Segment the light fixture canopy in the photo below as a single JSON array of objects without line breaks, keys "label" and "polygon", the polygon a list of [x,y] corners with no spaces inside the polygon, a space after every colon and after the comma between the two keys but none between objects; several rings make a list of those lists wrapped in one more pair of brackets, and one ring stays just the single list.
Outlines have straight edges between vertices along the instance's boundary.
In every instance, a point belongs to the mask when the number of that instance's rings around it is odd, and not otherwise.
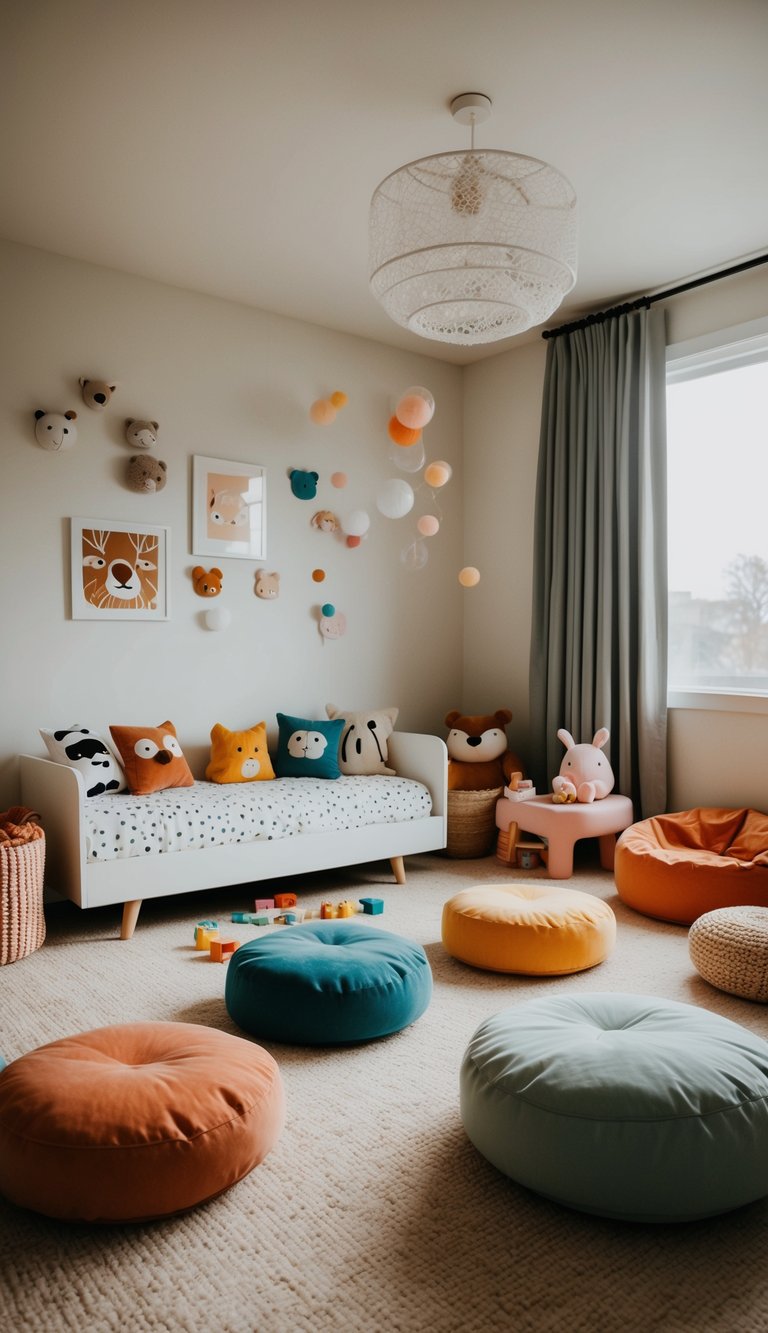
[{"label": "light fixture canopy", "polygon": [[369,270],[371,290],[394,321],[422,337],[466,346],[490,342],[513,336],[547,320],[576,282],[576,195],[568,179],[542,160],[516,153],[474,148],[474,126],[490,116],[492,102],[485,94],[466,93],[452,100],[451,113],[458,122],[472,126],[470,149],[433,155],[400,167],[379,184],[371,199],[369,227]]}]

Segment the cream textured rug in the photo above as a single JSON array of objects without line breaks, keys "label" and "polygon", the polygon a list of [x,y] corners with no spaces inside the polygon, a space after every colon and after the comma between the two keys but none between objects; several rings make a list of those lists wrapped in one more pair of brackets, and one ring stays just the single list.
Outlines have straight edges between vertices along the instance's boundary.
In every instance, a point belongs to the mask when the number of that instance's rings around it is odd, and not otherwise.
[{"label": "cream textured rug", "polygon": [[[496,1172],[467,1142],[458,1115],[458,1073],[464,1047],[486,1016],[537,994],[619,991],[664,996],[713,1009],[768,1039],[768,1008],[724,995],[700,979],[689,962],[686,929],[654,922],[622,907],[610,876],[591,863],[589,842],[570,886],[605,897],[618,916],[618,946],[609,960],[590,972],[548,981],[499,976],[471,969],[447,957],[440,943],[441,909],[448,896],[473,883],[546,880],[546,871],[509,872],[492,857],[471,861],[425,856],[406,859],[408,885],[397,888],[382,865],[279,882],[273,888],[295,888],[306,906],[367,893],[385,898],[385,913],[371,923],[421,941],[432,965],[435,988],[430,1008],[412,1028],[368,1046],[341,1050],[268,1046],[282,1067],[289,1117],[281,1141],[262,1165],[223,1196],[179,1218],[156,1224],[99,1229],[55,1223],[0,1202],[0,1328],[43,1333],[164,1330],[194,1333],[292,1333],[299,1330],[423,1331],[550,1330],[557,1333],[705,1333],[764,1333],[768,1326],[768,1200],[706,1222],[670,1227],[621,1224],[568,1211],[522,1189]],[[7,1060],[48,1041],[96,1026],[138,1020],[179,1020],[235,1031],[223,1004],[225,968],[194,954],[191,937],[196,920],[250,908],[253,892],[241,888],[144,904],[133,941],[119,942],[117,908],[83,913],[67,903],[47,908],[48,937],[40,951],[0,970],[0,1050]],[[248,940],[259,928],[239,925],[232,933]]]}]

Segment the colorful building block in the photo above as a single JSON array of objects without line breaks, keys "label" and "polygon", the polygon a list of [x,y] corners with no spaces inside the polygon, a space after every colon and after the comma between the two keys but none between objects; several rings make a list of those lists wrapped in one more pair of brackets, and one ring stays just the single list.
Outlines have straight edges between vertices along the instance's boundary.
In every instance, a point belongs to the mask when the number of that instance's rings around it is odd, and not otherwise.
[{"label": "colorful building block", "polygon": [[364,897],[359,900],[365,914],[379,914],[383,913],[384,907],[384,901],[378,898],[368,897]]},{"label": "colorful building block", "polygon": [[335,911],[332,903],[327,901],[321,903],[320,908],[320,919],[332,919],[335,915]]},{"label": "colorful building block", "polygon": [[276,905],[274,898],[269,898],[267,899],[256,899],[254,905],[254,910],[258,912],[263,910],[274,909]]},{"label": "colorful building block", "polygon": [[278,908],[283,909],[296,907],[297,897],[295,893],[289,892],[284,893],[276,894],[274,900],[274,905]]},{"label": "colorful building block", "polygon": [[215,938],[211,940],[210,949],[210,960],[216,962],[225,962],[230,957],[239,946],[240,940]]},{"label": "colorful building block", "polygon": [[195,951],[208,951],[210,947],[211,941],[218,938],[218,931],[203,925],[198,925],[195,930]]}]

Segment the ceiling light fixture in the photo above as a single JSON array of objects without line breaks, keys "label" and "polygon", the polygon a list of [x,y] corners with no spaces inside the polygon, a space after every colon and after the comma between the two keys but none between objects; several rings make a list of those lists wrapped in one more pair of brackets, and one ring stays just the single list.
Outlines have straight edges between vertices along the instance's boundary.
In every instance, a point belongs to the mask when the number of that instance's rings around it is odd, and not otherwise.
[{"label": "ceiling light fixture", "polygon": [[379,184],[371,199],[369,229],[370,288],[394,322],[425,338],[468,346],[510,337],[547,320],[576,281],[576,196],[570,183],[559,171],[541,160],[515,153],[474,148],[474,128],[491,115],[492,100],[481,93],[467,93],[453,99],[450,109],[455,121],[471,127],[470,150],[431,155],[400,167]]}]

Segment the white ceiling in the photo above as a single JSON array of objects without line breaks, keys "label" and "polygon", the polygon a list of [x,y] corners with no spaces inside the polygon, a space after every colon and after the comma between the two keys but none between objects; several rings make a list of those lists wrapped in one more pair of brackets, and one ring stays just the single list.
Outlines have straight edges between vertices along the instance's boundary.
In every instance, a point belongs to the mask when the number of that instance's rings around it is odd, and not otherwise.
[{"label": "white ceiling", "polygon": [[384,176],[411,159],[468,145],[468,132],[449,115],[448,104],[459,92],[481,91],[493,98],[494,116],[477,131],[476,144],[538,156],[558,167],[576,187],[580,213],[579,281],[550,324],[768,249],[768,2],[762,0],[399,0],[4,0],[0,22],[0,110],[4,131],[0,154],[0,236],[464,364],[504,349],[516,340],[469,349],[423,340],[391,323],[368,291],[367,218],[371,193]]}]

